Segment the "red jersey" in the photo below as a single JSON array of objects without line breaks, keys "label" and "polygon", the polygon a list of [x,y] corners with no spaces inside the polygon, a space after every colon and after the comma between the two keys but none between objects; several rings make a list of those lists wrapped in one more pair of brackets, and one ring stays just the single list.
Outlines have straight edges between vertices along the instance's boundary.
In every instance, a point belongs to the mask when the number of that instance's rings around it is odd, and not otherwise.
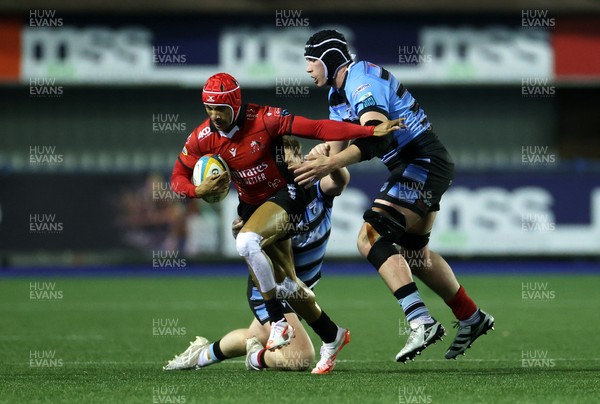
[{"label": "red jersey", "polygon": [[208,118],[190,134],[174,168],[171,180],[172,188],[177,192],[183,193],[190,197],[195,197],[195,187],[190,180],[193,169],[199,158],[206,154],[218,154],[227,164],[231,172],[231,178],[241,200],[249,204],[258,205],[262,203],[277,191],[293,181],[293,177],[287,169],[284,159],[283,143],[280,138],[285,135],[292,134],[298,136],[326,140],[345,140],[372,135],[375,128],[327,120],[315,121],[298,116],[290,115],[287,111],[280,108],[248,104],[243,106],[233,129],[228,133],[218,131]]}]

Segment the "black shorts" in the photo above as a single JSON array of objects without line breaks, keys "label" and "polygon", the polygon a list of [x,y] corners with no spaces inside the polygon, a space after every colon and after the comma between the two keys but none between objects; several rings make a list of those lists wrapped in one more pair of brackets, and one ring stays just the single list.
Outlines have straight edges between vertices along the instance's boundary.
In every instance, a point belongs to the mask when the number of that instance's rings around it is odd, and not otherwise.
[{"label": "black shorts", "polygon": [[391,174],[381,188],[376,198],[385,200],[391,203],[407,208],[423,217],[429,212],[439,210],[441,197],[451,184],[454,177],[454,164],[449,154],[433,131],[427,131],[406,145],[401,151],[398,157],[387,164]]},{"label": "black shorts", "polygon": [[[263,299],[258,288],[254,284],[251,276],[248,276],[247,291],[247,298],[249,306],[255,317],[259,321],[262,326],[269,321],[268,313]],[[284,314],[291,313],[295,313],[290,304],[286,300],[282,300]],[[304,282],[312,290],[318,281],[320,277],[316,277],[311,281]],[[297,317],[302,320],[300,316]]]},{"label": "black shorts", "polygon": [[[292,183],[279,190],[266,200],[274,203],[283,208],[290,216],[290,220],[293,224],[297,224],[302,220],[308,201],[308,190],[293,183]],[[240,201],[237,210],[238,215],[246,222],[261,205],[253,205]]]}]

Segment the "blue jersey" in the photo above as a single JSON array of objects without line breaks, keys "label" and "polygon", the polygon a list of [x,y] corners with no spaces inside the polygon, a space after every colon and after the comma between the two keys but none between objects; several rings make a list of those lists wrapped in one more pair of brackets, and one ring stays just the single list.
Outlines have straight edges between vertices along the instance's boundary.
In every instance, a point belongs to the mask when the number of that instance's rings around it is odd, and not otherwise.
[{"label": "blue jersey", "polygon": [[407,144],[431,127],[425,113],[407,89],[387,70],[374,64],[364,61],[360,61],[349,65],[346,77],[340,89],[331,88],[329,93],[330,119],[358,123],[362,114],[369,111],[380,112],[390,120],[401,118],[405,118],[404,125],[408,128],[395,131],[394,136],[395,142],[381,159],[388,167],[397,158],[401,149]]},{"label": "blue jersey", "polygon": [[302,220],[298,225],[298,228],[301,232],[292,236],[292,248],[294,259],[295,270],[297,275],[305,284],[310,285],[321,277],[321,268],[327,245],[331,229],[331,213],[334,197],[324,194],[321,189],[319,180],[315,186],[311,187],[308,191],[308,204]]}]

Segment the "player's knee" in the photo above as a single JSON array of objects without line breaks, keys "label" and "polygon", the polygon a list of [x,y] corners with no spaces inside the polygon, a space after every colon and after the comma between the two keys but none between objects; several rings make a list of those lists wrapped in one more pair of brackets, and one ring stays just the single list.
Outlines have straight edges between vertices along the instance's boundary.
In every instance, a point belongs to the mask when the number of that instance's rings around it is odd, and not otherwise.
[{"label": "player's knee", "polygon": [[398,245],[399,244],[403,249],[415,251],[420,250],[425,250],[430,238],[430,233],[422,235],[407,233],[405,233],[399,241]]},{"label": "player's knee", "polygon": [[432,264],[429,248],[427,247],[430,234],[421,235],[405,233],[400,242],[400,245],[402,249],[402,253],[412,271],[416,273],[430,268]]},{"label": "player's knee", "polygon": [[391,257],[399,254],[399,251],[394,243],[382,237],[377,240],[373,245],[370,250],[367,256],[367,260],[372,264],[375,269],[379,270],[387,260]]},{"label": "player's knee", "polygon": [[262,238],[259,234],[252,232],[240,232],[236,239],[236,248],[240,256],[244,257],[248,257],[250,254],[260,252],[261,250],[261,244]]},{"label": "player's knee", "polygon": [[399,244],[399,242],[406,230],[406,219],[404,215],[392,207],[378,203],[374,203],[372,208],[365,211],[363,218],[381,237],[393,243]]}]

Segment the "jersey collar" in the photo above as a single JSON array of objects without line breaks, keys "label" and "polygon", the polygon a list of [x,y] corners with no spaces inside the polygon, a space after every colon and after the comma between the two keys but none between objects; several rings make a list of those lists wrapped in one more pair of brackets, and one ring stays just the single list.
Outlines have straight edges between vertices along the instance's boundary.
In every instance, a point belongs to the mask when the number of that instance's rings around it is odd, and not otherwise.
[{"label": "jersey collar", "polygon": [[350,72],[350,68],[355,64],[355,62],[351,62],[353,63],[349,64],[345,72],[345,76],[341,86],[340,88],[336,90],[342,97],[345,103],[346,101],[347,103],[347,96],[346,98],[345,88],[348,77]]},{"label": "jersey collar", "polygon": [[217,130],[211,120],[210,123],[210,128],[212,132],[218,132],[220,136],[229,138],[230,140],[239,130],[243,129],[244,124],[245,120],[247,105],[243,105],[241,108],[237,118],[235,124],[232,129],[228,132]]}]

